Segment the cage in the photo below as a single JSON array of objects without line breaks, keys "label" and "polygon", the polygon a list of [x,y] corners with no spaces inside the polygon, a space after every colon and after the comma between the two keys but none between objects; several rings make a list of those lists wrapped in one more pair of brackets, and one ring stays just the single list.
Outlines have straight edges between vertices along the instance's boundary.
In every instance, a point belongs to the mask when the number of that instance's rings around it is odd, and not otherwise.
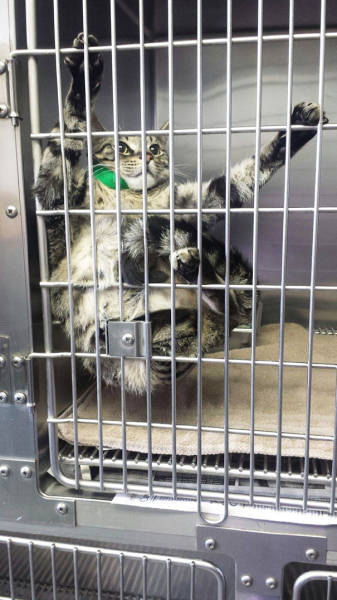
[{"label": "cage", "polygon": [[[42,549],[47,564],[59,542],[64,545],[64,556],[85,551],[80,544],[91,544],[89,554],[96,557],[98,540],[111,545],[106,553],[120,561],[121,552],[154,552],[161,564],[156,578],[164,585],[160,568],[175,555],[194,572],[189,561],[209,561],[224,574],[226,586],[211,586],[202,567],[195,592],[181,576],[172,597],[203,597],[209,586],[211,597],[288,597],[333,596],[333,584],[311,584],[311,571],[294,583],[299,572],[317,562],[317,581],[324,566],[335,564],[336,460],[336,270],[335,233],[337,204],[335,191],[336,79],[337,9],[333,1],[297,2],[170,0],[73,0],[72,4],[62,0],[1,0],[3,19],[0,69],[2,134],[0,148],[6,176],[1,178],[3,283],[1,287],[0,388],[2,418],[0,424],[0,469],[4,506],[4,533],[28,536],[14,539],[14,547]],[[92,156],[101,140],[114,145],[137,136],[142,173],[136,205],[123,204],[122,154],[116,153],[116,205],[98,206],[94,195],[95,171]],[[175,232],[192,227],[194,247],[203,258],[210,242],[223,251],[223,279],[204,280],[207,269],[202,259],[198,278],[192,281],[174,274]],[[130,316],[125,307],[135,285],[122,278],[126,226],[134,221],[141,222],[140,240],[144,255],[141,308]],[[153,205],[145,179],[149,135],[168,148],[165,207]],[[63,202],[45,205],[32,192],[46,147],[57,156]],[[64,57],[74,61],[83,58],[83,123],[71,130],[64,107],[71,78]],[[113,222],[117,276],[107,293],[101,280],[101,224]],[[82,155],[75,167],[87,169],[87,198],[84,204],[74,205],[67,183],[72,177],[71,152],[82,143]],[[164,222],[169,252],[152,280],[151,223]],[[88,275],[84,283],[73,274],[76,227],[87,232]],[[10,572],[2,597],[56,595],[49,565],[38,592],[21,585],[19,593],[13,590]],[[229,253],[235,246],[252,265],[251,280],[231,279]],[[165,587],[147,589],[140,583],[137,589],[106,588],[106,596],[171,597]],[[63,279],[51,261],[51,224],[62,223]],[[231,203],[232,187],[249,165],[251,179],[249,199],[242,207]],[[203,184],[223,176],[221,206],[203,206]],[[91,348],[80,345],[78,323],[84,315],[83,298],[91,300]],[[94,60],[102,54],[105,75],[94,102],[103,131],[89,105],[97,91],[90,87]],[[263,149],[277,136],[283,140],[282,158],[265,174]],[[305,101],[321,106],[315,122],[293,122],[293,109]],[[251,313],[245,322],[231,322],[238,296],[247,293],[251,296]],[[119,385],[106,386],[104,366],[118,363]],[[176,204],[185,181],[193,182],[193,203]],[[130,390],[130,371],[133,364],[141,365],[133,377],[144,382],[141,395]],[[165,387],[153,383],[153,368],[169,376]],[[76,571],[69,588],[56,593],[83,595],[76,587]],[[104,312],[100,300],[110,292],[115,304]],[[34,535],[62,537],[62,541],[34,542]],[[213,328],[207,349],[203,344],[208,317]],[[301,134],[312,138],[293,158]],[[183,333],[187,316],[193,320],[193,336]],[[212,309],[214,297],[222,302],[221,316]],[[83,563],[83,578],[87,567],[93,582],[99,572]],[[55,308],[55,297],[66,306],[62,316]],[[82,30],[82,49],[71,46]],[[85,583],[89,596],[99,590]],[[18,551],[17,565],[27,560]]]}]

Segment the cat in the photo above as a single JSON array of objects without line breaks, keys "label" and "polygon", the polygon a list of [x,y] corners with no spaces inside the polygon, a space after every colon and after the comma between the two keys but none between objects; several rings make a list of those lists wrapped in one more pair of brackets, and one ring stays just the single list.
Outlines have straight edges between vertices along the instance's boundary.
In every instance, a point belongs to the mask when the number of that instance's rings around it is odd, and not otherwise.
[{"label": "cat", "polygon": [[[124,321],[144,320],[144,239],[142,218],[129,215],[122,218],[122,273],[118,273],[118,240],[116,215],[95,215],[98,290],[98,310],[101,353],[105,353],[105,320],[120,320],[118,283],[120,275],[125,285],[123,289]],[[150,283],[169,283],[172,262],[176,283],[193,283],[197,282],[200,262],[202,266],[202,283],[219,284],[225,281],[225,247],[211,236],[211,228],[222,215],[203,213],[202,257],[198,251],[195,215],[175,215],[175,249],[171,257],[169,219],[163,216],[147,216],[147,235]],[[95,324],[90,215],[71,214],[70,218],[71,238],[71,280],[78,285],[73,288],[74,327],[77,352],[95,353]],[[170,205],[169,176],[169,160],[166,135],[147,135],[146,140],[147,209],[168,209]],[[121,209],[143,209],[141,137],[119,135],[119,149],[121,186],[120,197]],[[60,138],[50,138],[44,153],[34,190],[42,209],[55,210],[64,208],[64,187]],[[196,356],[198,351],[197,336],[197,296],[194,287],[175,290],[176,334],[176,356]],[[85,132],[86,128],[84,70],[83,51],[66,56],[65,62],[71,72],[71,83],[64,105],[64,123],[66,133]],[[87,171],[78,165],[85,146],[84,138],[65,137],[65,154],[69,208],[89,209],[90,201]],[[170,288],[149,288],[149,309],[152,326],[152,355],[171,356],[170,307]],[[213,352],[224,345],[224,290],[203,289],[202,353]],[[115,167],[114,136],[94,136],[92,140],[95,169],[94,187],[95,209],[116,209],[116,192],[100,180],[100,171],[113,171]],[[47,218],[51,281],[67,281],[64,217],[56,214]],[[241,207],[254,199],[255,156],[232,167],[230,175],[230,207]],[[259,186],[263,186],[285,162],[286,132],[277,133],[260,153]],[[251,291],[230,289],[229,298],[229,331],[241,323],[249,323],[251,316]],[[99,51],[89,53],[89,73],[93,130],[104,130],[94,111],[95,98],[101,86],[103,69],[103,57]],[[142,394],[146,388],[146,369],[144,359],[125,359],[124,380],[125,390]],[[202,183],[202,207],[218,209],[225,206],[225,175]],[[56,287],[51,290],[52,315],[61,322],[66,333],[70,335],[68,288]],[[230,284],[251,284],[253,270],[237,249],[232,248],[230,256]],[[197,182],[175,183],[174,194],[175,208],[196,208],[198,195]],[[303,102],[293,108],[291,124],[317,125],[320,118],[319,104]],[[109,385],[120,385],[120,358],[101,357],[102,379]],[[151,388],[171,381],[171,362],[151,360]],[[291,131],[291,157],[317,134],[315,129]],[[190,362],[176,361],[176,377],[183,375],[191,366]],[[83,357],[83,364],[90,373],[96,375],[96,360]],[[84,50],[84,34],[78,34],[73,43],[74,48]],[[88,41],[91,46],[98,46],[96,38],[90,34]],[[59,128],[57,124],[52,131],[57,133]],[[323,123],[328,120],[323,112]]]}]

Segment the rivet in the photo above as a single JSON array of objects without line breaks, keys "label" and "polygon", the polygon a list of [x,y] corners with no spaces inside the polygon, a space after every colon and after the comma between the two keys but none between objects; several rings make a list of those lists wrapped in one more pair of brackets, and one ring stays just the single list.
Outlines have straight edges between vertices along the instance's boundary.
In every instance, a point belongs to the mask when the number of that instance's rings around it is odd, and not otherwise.
[{"label": "rivet", "polygon": [[67,514],[68,510],[68,507],[66,503],[62,502],[61,502],[57,504],[56,509],[57,513],[63,515]]},{"label": "rivet", "polygon": [[269,577],[265,580],[265,584],[267,588],[271,589],[271,590],[276,588],[278,584],[277,580],[273,577]]},{"label": "rivet", "polygon": [[4,368],[6,365],[6,357],[2,355],[0,355],[0,368]]},{"label": "rivet", "polygon": [[241,576],[241,582],[244,586],[249,587],[251,587],[253,583],[253,579],[251,575],[246,574]]},{"label": "rivet", "polygon": [[5,391],[1,391],[0,394],[0,402],[3,403],[8,401],[8,393]]},{"label": "rivet", "polygon": [[5,104],[0,104],[0,118],[6,118],[8,115],[9,111],[9,107]]},{"label": "rivet", "polygon": [[216,542],[214,538],[209,538],[205,540],[205,546],[207,550],[214,550],[216,546]]},{"label": "rivet", "polygon": [[2,59],[1,61],[0,59],[0,75],[6,72],[7,70],[7,61]]},{"label": "rivet", "polygon": [[1,466],[0,464],[0,476],[4,478],[7,478],[9,474],[9,467],[6,465],[2,464]]},{"label": "rivet", "polygon": [[23,392],[16,392],[14,398],[16,403],[19,404],[23,404],[25,403],[27,398],[25,393]]},{"label": "rivet", "polygon": [[[18,213],[18,209],[14,206],[13,205],[9,205],[6,209],[6,215],[10,218],[14,218],[16,217]],[[0,107],[0,119],[2,115],[1,114],[1,104]]]},{"label": "rivet", "polygon": [[317,550],[313,548],[310,548],[306,550],[305,554],[307,559],[311,561],[317,559],[319,555],[318,551]]},{"label": "rivet", "polygon": [[135,340],[134,336],[130,333],[125,333],[122,337],[122,344],[129,347],[135,344]]},{"label": "rivet", "polygon": [[16,368],[18,368],[22,367],[24,363],[24,359],[20,356],[14,356],[12,359],[12,365]]},{"label": "rivet", "polygon": [[25,465],[20,469],[20,473],[22,477],[26,479],[30,479],[32,476],[33,472],[30,466]]}]

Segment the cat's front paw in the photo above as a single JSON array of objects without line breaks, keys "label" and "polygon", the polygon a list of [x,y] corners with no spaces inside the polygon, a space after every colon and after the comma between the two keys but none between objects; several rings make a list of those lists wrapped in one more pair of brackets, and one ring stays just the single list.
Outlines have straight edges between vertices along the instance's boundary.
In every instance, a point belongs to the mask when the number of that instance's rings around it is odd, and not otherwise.
[{"label": "cat's front paw", "polygon": [[194,247],[187,247],[175,251],[172,255],[172,264],[175,271],[177,272],[185,279],[189,282],[193,282],[197,280],[199,270],[200,260],[199,250]]},{"label": "cat's front paw", "polygon": [[[65,56],[65,63],[68,67],[72,75],[76,87],[80,88],[82,92],[84,89],[84,52],[85,42],[83,33],[79,33],[73,42],[73,48],[83,51]],[[97,93],[101,83],[103,68],[103,55],[99,52],[91,52],[89,55],[89,71],[90,89],[92,93]],[[93,47],[99,45],[98,41],[95,36],[90,34],[88,37],[88,46]]]},{"label": "cat's front paw", "polygon": [[[291,119],[291,124],[313,125],[317,125],[320,119],[321,113],[320,104],[313,102],[301,102],[294,107]],[[323,120],[322,118],[324,124],[328,123],[328,118],[323,110]]]}]

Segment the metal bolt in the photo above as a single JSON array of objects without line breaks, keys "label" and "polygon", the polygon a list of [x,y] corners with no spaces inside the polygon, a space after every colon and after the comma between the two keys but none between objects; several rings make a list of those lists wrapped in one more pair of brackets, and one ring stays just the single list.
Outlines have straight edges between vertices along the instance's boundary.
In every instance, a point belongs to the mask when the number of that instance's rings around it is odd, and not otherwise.
[{"label": "metal bolt", "polygon": [[313,548],[310,548],[306,550],[305,554],[307,559],[311,561],[317,559],[319,555],[318,551],[317,550]]},{"label": "metal bolt", "polygon": [[0,118],[6,118],[8,115],[9,111],[9,107],[5,104],[0,104]]},{"label": "metal bolt", "polygon": [[241,582],[244,586],[249,587],[251,587],[253,583],[253,579],[250,575],[246,574],[241,577]]},{"label": "metal bolt", "polygon": [[7,61],[2,59],[1,61],[0,59],[0,75],[6,72],[7,70]]},{"label": "metal bolt", "polygon": [[32,476],[33,472],[30,466],[25,465],[20,469],[20,473],[22,477],[26,479],[30,479]]},{"label": "metal bolt", "polygon": [[276,588],[278,584],[277,580],[273,577],[268,577],[265,581],[265,583],[266,587],[272,590]]},{"label": "metal bolt", "polygon": [[209,538],[205,540],[205,546],[207,550],[214,550],[216,546],[216,542],[214,538]]},{"label": "metal bolt", "polygon": [[[11,205],[9,205],[6,209],[6,215],[10,218],[14,218],[17,216],[18,212],[17,208],[15,206]],[[0,113],[0,119],[1,117],[1,111]],[[1,110],[1,105],[0,107],[0,112]]]},{"label": "metal bolt", "polygon": [[12,365],[16,368],[18,368],[22,367],[24,363],[24,359],[20,356],[14,356],[12,359]]},{"label": "metal bolt", "polygon": [[16,403],[19,404],[23,404],[26,402],[27,398],[25,393],[23,392],[16,392],[14,398]]},{"label": "metal bolt", "polygon": [[129,347],[134,345],[135,341],[135,340],[134,336],[130,333],[125,333],[122,337],[122,344]]},{"label": "metal bolt", "polygon": [[0,394],[0,402],[3,403],[8,401],[8,393],[5,391],[1,391]]},{"label": "metal bolt", "polygon": [[66,503],[62,502],[61,502],[57,504],[56,509],[57,513],[63,515],[67,514],[68,510],[68,507]]},{"label": "metal bolt", "polygon": [[5,356],[1,355],[0,356],[0,368],[4,368],[6,365],[6,360]]},{"label": "metal bolt", "polygon": [[9,467],[6,465],[2,464],[1,466],[0,464],[0,476],[4,478],[7,478],[9,474]]}]

